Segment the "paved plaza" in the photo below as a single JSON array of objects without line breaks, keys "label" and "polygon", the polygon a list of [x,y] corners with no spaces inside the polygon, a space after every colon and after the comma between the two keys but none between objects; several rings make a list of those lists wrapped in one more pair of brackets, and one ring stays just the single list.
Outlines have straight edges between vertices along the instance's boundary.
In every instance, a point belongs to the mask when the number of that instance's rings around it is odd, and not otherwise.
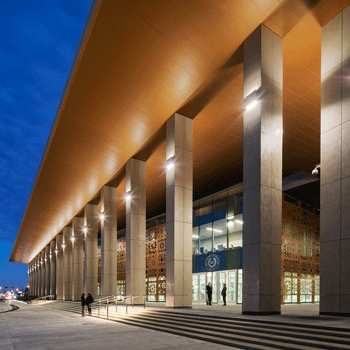
[{"label": "paved plaza", "polygon": [[[28,350],[69,349],[187,349],[233,349],[235,348],[171,334],[100,319],[92,317],[82,317],[78,314],[65,311],[52,309],[36,305],[30,305],[20,302],[12,302],[20,309],[13,311],[0,313],[0,350],[24,349]],[[282,306],[282,316],[242,316],[240,305],[233,305],[225,308],[220,305],[214,305],[210,307],[205,305],[194,305],[193,309],[180,309],[174,311],[215,316],[223,316],[237,318],[252,318],[260,320],[332,327],[346,328],[350,329],[350,319],[345,317],[318,316],[318,304],[310,305],[288,305]],[[146,308],[168,310],[161,305],[150,304]]]},{"label": "paved plaza", "polygon": [[20,308],[16,311],[0,313],[0,350],[43,350],[60,349],[71,350],[83,349],[87,350],[92,349],[146,349],[180,349],[184,350],[229,349],[233,348],[184,337],[123,324],[90,317],[82,317],[76,314],[58,310],[52,310],[41,306],[29,305],[19,302],[13,302]]}]

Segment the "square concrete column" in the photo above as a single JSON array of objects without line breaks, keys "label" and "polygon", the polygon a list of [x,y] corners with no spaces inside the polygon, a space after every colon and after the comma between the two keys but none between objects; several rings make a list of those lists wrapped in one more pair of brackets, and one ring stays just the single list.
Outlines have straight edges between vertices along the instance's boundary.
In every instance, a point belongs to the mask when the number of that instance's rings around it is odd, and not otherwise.
[{"label": "square concrete column", "polygon": [[63,243],[63,234],[61,233],[56,236],[56,245],[55,249],[56,261],[56,296],[57,300],[63,300],[63,279],[64,271],[63,256],[64,248],[62,247]]},{"label": "square concrete column", "polygon": [[39,297],[40,295],[40,252],[36,257],[36,291],[35,295]]},{"label": "square concrete column", "polygon": [[72,221],[72,264],[73,268],[72,273],[72,282],[73,280],[72,289],[72,300],[79,301],[84,290],[84,234],[83,230],[84,224],[84,219],[79,217],[74,217]]},{"label": "square concrete column", "polygon": [[[146,235],[146,162],[131,158],[126,162],[126,192],[130,194],[130,198],[126,201],[126,295],[140,296],[145,295],[146,273],[146,247],[145,243]],[[143,302],[141,298],[134,302]]]},{"label": "square concrete column", "polygon": [[33,260],[34,273],[33,290],[34,295],[33,293],[33,295],[37,296],[38,294],[37,295],[38,275],[37,259],[37,255]]},{"label": "square concrete column", "polygon": [[117,295],[117,188],[105,186],[101,190],[101,296]]},{"label": "square concrete column", "polygon": [[166,157],[167,161],[166,180],[166,306],[175,308],[192,307],[192,221],[193,199],[193,120],[176,113],[166,121]]},{"label": "square concrete column", "polygon": [[243,246],[243,295],[242,314],[281,314],[281,244],[282,214],[282,138],[283,130],[282,107],[283,85],[283,54],[282,39],[262,24],[244,41],[244,100],[245,108],[243,117],[244,135],[243,158],[243,201],[244,205]]},{"label": "square concrete column", "polygon": [[32,260],[28,265],[28,284],[29,282],[28,294],[29,296],[32,295],[32,279],[33,275],[32,266]]},{"label": "square concrete column", "polygon": [[44,295],[49,295],[50,293],[50,247],[48,244],[45,248],[45,259],[44,257],[45,263],[45,291]]},{"label": "square concrete column", "polygon": [[350,186],[350,47],[350,7],[348,6],[322,28],[321,63],[321,178],[320,193],[321,197],[320,238],[320,314],[350,315]]},{"label": "square concrete column", "polygon": [[97,206],[92,204],[87,204],[84,208],[84,219],[85,229],[84,236],[84,249],[85,253],[84,266],[85,294],[91,293],[94,298],[97,298],[98,294],[98,258],[97,254],[98,238],[98,221],[99,219],[97,210]]},{"label": "square concrete column", "polygon": [[57,260],[56,251],[56,241],[54,238],[50,243],[49,247],[50,247],[49,257],[50,259],[50,289],[49,294],[52,295],[56,295],[56,273],[57,275],[56,266],[56,258]]},{"label": "square concrete column", "polygon": [[63,300],[72,300],[72,239],[71,241],[72,233],[72,227],[64,227],[63,230]]},{"label": "square concrete column", "polygon": [[45,282],[46,284],[45,277],[45,249],[43,249],[40,254],[40,296],[45,296]]}]

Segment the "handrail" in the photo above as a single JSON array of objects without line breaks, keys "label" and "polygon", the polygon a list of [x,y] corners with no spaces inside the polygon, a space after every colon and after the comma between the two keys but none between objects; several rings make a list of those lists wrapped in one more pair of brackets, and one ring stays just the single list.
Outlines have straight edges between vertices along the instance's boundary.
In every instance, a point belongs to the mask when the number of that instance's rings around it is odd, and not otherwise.
[{"label": "handrail", "polygon": [[135,296],[129,295],[131,296],[125,296],[123,303],[126,307],[126,314],[128,314],[128,305],[127,301],[131,300],[132,302],[132,307],[134,307],[134,299],[142,297],[143,298],[143,302],[144,308],[145,310],[146,304],[146,297],[148,296],[144,295],[141,295]]}]

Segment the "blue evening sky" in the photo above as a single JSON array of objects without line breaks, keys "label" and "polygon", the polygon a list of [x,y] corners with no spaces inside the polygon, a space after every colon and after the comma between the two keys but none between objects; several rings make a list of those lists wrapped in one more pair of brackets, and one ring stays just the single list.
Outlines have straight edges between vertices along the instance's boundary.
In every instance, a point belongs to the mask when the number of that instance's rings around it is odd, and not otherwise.
[{"label": "blue evening sky", "polygon": [[0,201],[2,205],[0,212],[0,286],[26,286],[28,282],[27,265],[8,262],[34,181],[42,155],[67,78],[90,7],[92,0],[0,0],[0,149]]}]

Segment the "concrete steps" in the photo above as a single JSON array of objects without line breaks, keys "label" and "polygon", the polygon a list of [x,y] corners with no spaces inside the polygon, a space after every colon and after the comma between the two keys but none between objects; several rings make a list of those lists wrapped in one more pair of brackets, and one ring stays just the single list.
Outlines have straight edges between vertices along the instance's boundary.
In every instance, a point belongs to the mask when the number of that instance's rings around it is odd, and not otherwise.
[{"label": "concrete steps", "polygon": [[[125,315],[125,308],[118,307],[118,314],[112,306],[109,311],[109,319],[130,325],[166,332],[244,349],[284,349],[288,350],[335,349],[350,349],[350,330],[344,329],[282,323],[278,322],[254,320],[254,318],[249,319],[202,315],[182,312],[135,309],[129,308],[129,314]],[[80,303],[58,301],[45,304],[43,306],[74,312],[81,314]],[[101,317],[106,318],[106,310],[102,309],[99,313]],[[93,310],[93,316],[97,316],[97,310]]]}]

